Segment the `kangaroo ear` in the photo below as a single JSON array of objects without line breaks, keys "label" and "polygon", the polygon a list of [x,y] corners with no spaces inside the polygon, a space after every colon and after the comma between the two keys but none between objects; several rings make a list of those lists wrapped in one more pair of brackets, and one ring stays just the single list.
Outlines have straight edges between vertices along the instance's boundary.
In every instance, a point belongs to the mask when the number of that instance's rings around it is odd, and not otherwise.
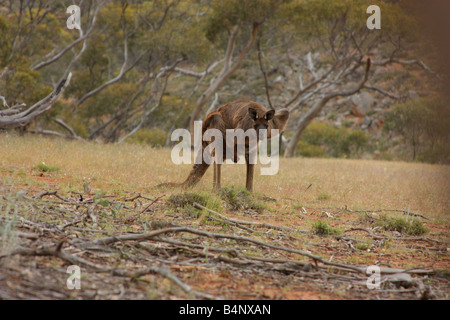
[{"label": "kangaroo ear", "polygon": [[267,112],[266,112],[265,116],[265,120],[267,120],[268,121],[273,119],[275,112],[275,110],[271,110]]},{"label": "kangaroo ear", "polygon": [[272,129],[278,129],[280,132],[281,133],[283,132],[286,126],[290,115],[288,110],[284,108],[285,109],[281,109],[276,112],[273,118],[273,125]]},{"label": "kangaroo ear", "polygon": [[248,112],[250,116],[251,119],[253,120],[257,120],[258,118],[258,114],[256,110],[254,108],[250,107],[248,110]]}]

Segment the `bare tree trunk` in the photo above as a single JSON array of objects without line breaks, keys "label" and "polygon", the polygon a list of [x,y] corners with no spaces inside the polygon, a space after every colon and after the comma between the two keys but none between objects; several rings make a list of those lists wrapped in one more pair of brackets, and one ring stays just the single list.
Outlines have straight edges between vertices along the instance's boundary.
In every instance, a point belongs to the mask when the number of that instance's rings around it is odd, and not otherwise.
[{"label": "bare tree trunk", "polygon": [[258,54],[258,58],[260,69],[263,75],[265,87],[265,90],[268,104],[270,108],[270,109],[274,110],[274,108],[271,101],[269,89],[269,86],[267,77],[267,73],[264,67],[262,60],[262,52],[260,42],[261,39],[259,37],[257,44]]}]

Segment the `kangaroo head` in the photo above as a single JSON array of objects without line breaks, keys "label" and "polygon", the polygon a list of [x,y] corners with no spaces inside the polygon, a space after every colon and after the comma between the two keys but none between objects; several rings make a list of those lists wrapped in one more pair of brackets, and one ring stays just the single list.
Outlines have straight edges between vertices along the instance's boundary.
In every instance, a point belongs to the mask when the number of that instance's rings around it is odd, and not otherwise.
[{"label": "kangaroo head", "polygon": [[250,107],[248,110],[249,115],[252,122],[252,123],[251,127],[255,129],[258,133],[259,131],[260,130],[264,130],[269,128],[269,121],[273,119],[275,112],[275,110],[269,110],[269,111],[257,109]]}]

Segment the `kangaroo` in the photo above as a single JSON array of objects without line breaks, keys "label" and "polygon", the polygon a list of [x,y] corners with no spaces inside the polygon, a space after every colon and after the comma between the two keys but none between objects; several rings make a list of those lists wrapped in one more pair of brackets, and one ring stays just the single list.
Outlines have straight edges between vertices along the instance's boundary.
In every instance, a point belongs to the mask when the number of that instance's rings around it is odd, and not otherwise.
[{"label": "kangaroo", "polygon": [[[237,152],[237,144],[235,141],[233,146],[226,146],[225,135],[227,129],[242,129],[244,132],[250,129],[255,130],[257,134],[260,129],[267,129],[267,138],[271,139],[271,129],[278,129],[281,135],[285,128],[289,118],[289,111],[286,109],[281,109],[276,112],[272,110],[267,111],[263,106],[255,102],[248,100],[240,100],[228,103],[221,106],[215,111],[208,114],[202,125],[202,139],[206,130],[211,129],[217,129],[222,132],[224,147],[222,158],[225,160],[225,149],[234,147],[234,162],[237,162],[238,155]],[[193,186],[199,182],[209,167],[208,163],[203,161],[199,164],[194,164],[193,168],[185,181],[179,185],[183,187],[188,188]],[[247,168],[246,181],[246,189],[251,192],[253,191],[254,164],[250,163],[249,158],[249,148],[247,140],[245,146],[245,159]],[[221,171],[221,164],[214,162],[213,185],[213,189],[220,189]],[[212,141],[203,141],[202,146],[202,152]]]}]

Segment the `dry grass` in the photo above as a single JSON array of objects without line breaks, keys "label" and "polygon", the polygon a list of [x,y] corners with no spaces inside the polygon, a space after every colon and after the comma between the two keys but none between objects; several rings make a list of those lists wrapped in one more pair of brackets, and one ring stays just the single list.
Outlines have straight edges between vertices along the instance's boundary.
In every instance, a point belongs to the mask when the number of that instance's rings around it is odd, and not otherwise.
[{"label": "dry grass", "polygon": [[[280,170],[276,176],[261,176],[258,164],[255,177],[255,192],[279,200],[287,205],[294,204],[313,207],[342,207],[346,205],[352,209],[407,209],[448,223],[450,203],[450,166],[413,163],[359,160],[295,158],[297,159],[280,159]],[[26,171],[43,162],[51,166],[57,166],[61,170],[50,175],[58,178],[60,188],[82,190],[84,182],[89,182],[93,189],[113,191],[159,193],[152,187],[162,182],[173,181],[184,181],[192,165],[176,165],[172,163],[170,156],[171,149],[154,149],[146,146],[130,144],[116,145],[112,144],[108,145],[70,141],[32,136],[20,137],[3,134],[0,137],[0,169],[6,170],[10,168]],[[223,186],[232,185],[241,186],[245,185],[245,166],[233,165],[224,165],[223,170]],[[206,176],[195,189],[201,191],[209,191],[212,187],[212,170],[208,170]]]}]

